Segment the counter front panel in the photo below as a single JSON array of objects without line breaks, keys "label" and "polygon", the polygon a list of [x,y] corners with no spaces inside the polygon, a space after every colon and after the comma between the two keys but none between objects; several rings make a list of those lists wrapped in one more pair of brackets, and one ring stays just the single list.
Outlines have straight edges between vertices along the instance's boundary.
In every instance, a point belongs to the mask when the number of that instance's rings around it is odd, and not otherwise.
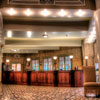
[{"label": "counter front panel", "polygon": [[26,84],[30,85],[45,86],[65,86],[69,87],[74,86],[79,87],[83,86],[83,71],[34,71],[22,72],[10,71],[6,71],[2,73],[2,83],[5,84]]}]

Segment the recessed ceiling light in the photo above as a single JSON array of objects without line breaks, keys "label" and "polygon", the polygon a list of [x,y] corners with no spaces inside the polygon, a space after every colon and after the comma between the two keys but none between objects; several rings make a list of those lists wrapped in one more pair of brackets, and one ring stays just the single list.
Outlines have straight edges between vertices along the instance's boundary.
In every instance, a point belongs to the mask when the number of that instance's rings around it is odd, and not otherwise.
[{"label": "recessed ceiling light", "polygon": [[46,31],[43,35],[44,38],[47,38],[48,36],[47,32]]},{"label": "recessed ceiling light", "polygon": [[66,34],[66,38],[67,37],[70,35]]},{"label": "recessed ceiling light", "polygon": [[8,11],[9,14],[12,15],[16,14],[16,11],[12,8],[11,7]]},{"label": "recessed ceiling light", "polygon": [[70,18],[73,16],[69,15],[66,17]]},{"label": "recessed ceiling light", "polygon": [[7,33],[7,37],[12,37],[12,31],[8,31]]},{"label": "recessed ceiling light", "polygon": [[82,10],[78,10],[76,13],[77,16],[81,17],[85,15],[85,12]]},{"label": "recessed ceiling light", "polygon": [[52,13],[46,9],[44,9],[41,13],[41,15],[46,16],[48,16]]},{"label": "recessed ceiling light", "polygon": [[28,16],[32,15],[32,11],[28,8],[25,12],[26,15]]},{"label": "recessed ceiling light", "polygon": [[32,32],[31,31],[27,31],[27,37],[31,38],[30,37],[32,36]]},{"label": "recessed ceiling light", "polygon": [[62,8],[59,13],[58,12],[59,16],[63,17],[68,13],[66,12],[65,12]]},{"label": "recessed ceiling light", "polygon": [[11,51],[15,52],[19,51],[19,49],[11,49]]}]

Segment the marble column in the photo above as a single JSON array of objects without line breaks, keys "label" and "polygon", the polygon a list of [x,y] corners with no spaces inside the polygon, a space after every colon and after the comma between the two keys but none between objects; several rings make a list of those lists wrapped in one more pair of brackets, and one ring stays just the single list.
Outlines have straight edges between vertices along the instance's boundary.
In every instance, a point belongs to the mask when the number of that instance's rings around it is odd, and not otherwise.
[{"label": "marble column", "polygon": [[99,68],[99,81],[100,79],[100,9],[99,9],[95,11],[94,15],[96,28],[97,41],[97,50],[98,56]]},{"label": "marble column", "polygon": [[[94,66],[94,48],[93,43],[89,44],[87,43],[83,43],[82,47],[83,57],[83,66]],[[88,56],[88,59],[86,61],[85,56]],[[86,65],[86,63],[87,63],[87,64]]]}]

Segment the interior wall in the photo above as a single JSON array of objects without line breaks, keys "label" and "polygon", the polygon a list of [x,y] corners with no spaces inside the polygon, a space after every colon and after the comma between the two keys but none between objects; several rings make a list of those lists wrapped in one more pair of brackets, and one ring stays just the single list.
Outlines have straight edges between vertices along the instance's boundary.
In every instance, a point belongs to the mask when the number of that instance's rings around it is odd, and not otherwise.
[{"label": "interior wall", "polygon": [[[10,61],[9,65],[10,64],[13,63],[17,63],[17,62],[21,63],[24,70],[25,70],[26,59],[29,58],[34,59],[39,58],[41,64],[44,57],[48,57],[59,56],[65,55],[69,55],[67,56],[72,55],[74,56],[72,65],[72,69],[74,69],[75,66],[78,66],[78,69],[81,70],[82,68],[82,48],[80,47],[61,47],[60,50],[53,50],[43,51],[39,51],[39,53],[35,54],[18,54],[20,57],[18,58],[13,57],[17,54],[5,54],[4,53],[3,60],[6,64],[6,59],[9,59]],[[57,61],[57,68],[59,66]],[[43,67],[40,63],[40,68],[42,66]]]},{"label": "interior wall", "polygon": [[95,41],[93,45],[94,47],[94,63],[98,63],[99,56],[97,50],[97,41]]},{"label": "interior wall", "polygon": [[86,61],[85,56],[88,56],[87,65],[88,66],[95,66],[95,63],[98,63],[98,59],[97,46],[97,41],[93,42],[95,43],[84,43],[83,42],[82,47],[83,61],[83,66],[86,66]]}]

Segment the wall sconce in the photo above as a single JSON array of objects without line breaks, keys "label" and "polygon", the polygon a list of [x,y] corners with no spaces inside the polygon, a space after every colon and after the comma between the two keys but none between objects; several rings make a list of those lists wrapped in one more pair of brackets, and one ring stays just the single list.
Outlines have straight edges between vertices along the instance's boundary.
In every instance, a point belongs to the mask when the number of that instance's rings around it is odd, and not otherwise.
[{"label": "wall sconce", "polygon": [[8,63],[11,61],[8,59],[5,61]]},{"label": "wall sconce", "polygon": [[97,59],[99,63],[99,58],[100,58],[98,53],[97,55]]},{"label": "wall sconce", "polygon": [[57,56],[54,56],[53,59],[56,60],[57,60]]},{"label": "wall sconce", "polygon": [[85,56],[85,59],[88,59],[88,56]]},{"label": "wall sconce", "polygon": [[27,58],[27,61],[30,62],[31,60],[31,58]]},{"label": "wall sconce", "polygon": [[88,61],[88,56],[85,56],[86,64],[86,66],[88,66],[88,62],[87,59]]},{"label": "wall sconce", "polygon": [[71,58],[69,59],[73,59],[73,55],[68,56]]}]

